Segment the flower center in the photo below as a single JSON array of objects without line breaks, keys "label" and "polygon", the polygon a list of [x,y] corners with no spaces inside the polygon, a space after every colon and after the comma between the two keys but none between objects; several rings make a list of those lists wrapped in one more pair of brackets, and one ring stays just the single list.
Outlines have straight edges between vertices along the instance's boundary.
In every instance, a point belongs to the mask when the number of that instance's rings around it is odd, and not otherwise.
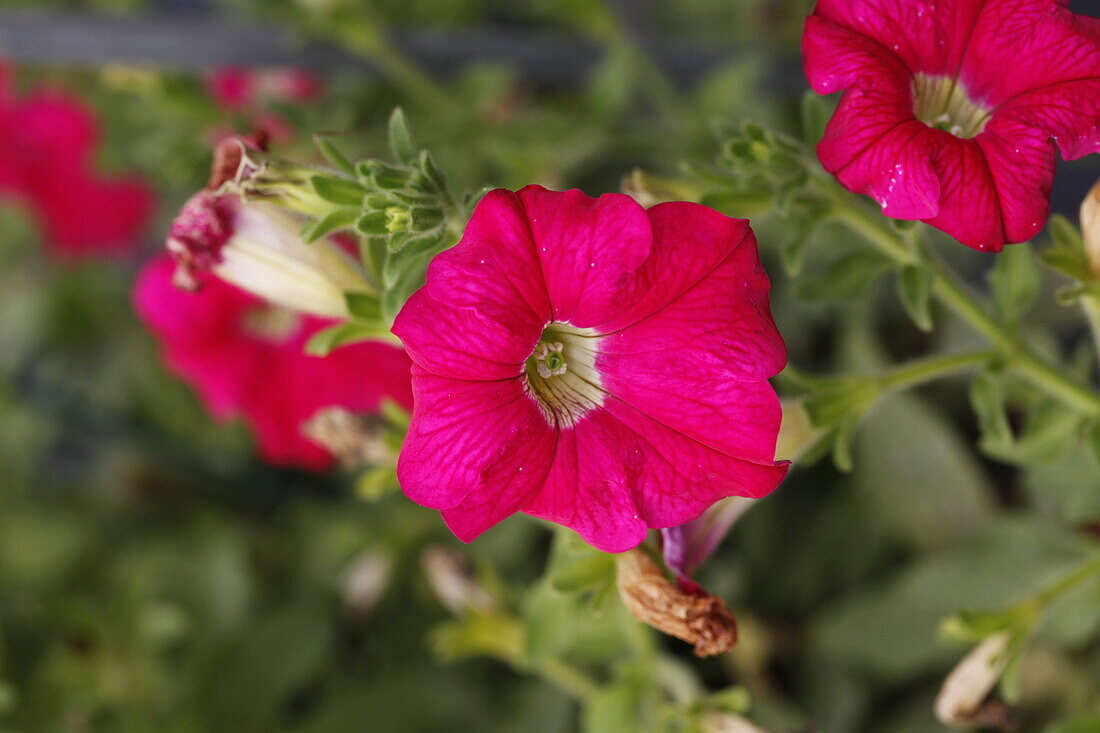
[{"label": "flower center", "polygon": [[981,133],[990,117],[990,111],[973,101],[968,95],[959,79],[943,76],[933,76],[917,73],[913,83],[914,112],[917,118],[928,126],[945,131],[959,138],[972,138]]},{"label": "flower center", "polygon": [[245,332],[262,340],[277,344],[285,342],[296,333],[301,324],[301,317],[295,312],[289,309],[273,305],[260,305],[245,312],[242,321],[242,327]]},{"label": "flower center", "polygon": [[526,376],[529,392],[538,403],[549,423],[557,427],[573,427],[585,414],[603,404],[604,394],[596,364],[600,334],[591,329],[577,328],[565,323],[552,323],[545,328],[540,340],[526,364]]}]

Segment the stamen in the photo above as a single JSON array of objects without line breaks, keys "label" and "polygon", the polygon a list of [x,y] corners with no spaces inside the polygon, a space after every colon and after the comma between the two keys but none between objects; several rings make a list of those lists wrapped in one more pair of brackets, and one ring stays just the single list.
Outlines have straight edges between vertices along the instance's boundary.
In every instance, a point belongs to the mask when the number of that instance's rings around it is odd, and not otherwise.
[{"label": "stamen", "polygon": [[596,361],[598,354],[599,334],[590,329],[580,329],[564,323],[553,323],[548,326],[528,361],[526,375],[530,395],[537,401],[548,422],[557,427],[571,427],[588,412],[602,404],[604,397]]}]

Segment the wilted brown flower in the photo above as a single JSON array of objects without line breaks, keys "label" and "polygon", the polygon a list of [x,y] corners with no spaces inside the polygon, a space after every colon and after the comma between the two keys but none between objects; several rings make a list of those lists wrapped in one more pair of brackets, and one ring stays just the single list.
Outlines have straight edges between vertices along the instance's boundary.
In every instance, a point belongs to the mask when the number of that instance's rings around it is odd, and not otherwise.
[{"label": "wilted brown flower", "polygon": [[696,595],[683,592],[666,578],[659,567],[645,551],[635,549],[617,556],[617,585],[621,598],[628,609],[636,618],[665,633],[695,645],[695,655],[703,657],[721,654],[732,648],[737,642],[736,620],[720,598],[704,594]]}]

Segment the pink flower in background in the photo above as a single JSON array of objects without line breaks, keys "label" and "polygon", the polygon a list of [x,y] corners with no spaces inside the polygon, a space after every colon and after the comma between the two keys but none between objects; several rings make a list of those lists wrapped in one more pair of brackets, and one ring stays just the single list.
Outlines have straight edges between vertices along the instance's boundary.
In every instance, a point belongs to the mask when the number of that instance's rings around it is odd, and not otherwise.
[{"label": "pink flower in background", "polygon": [[806,73],[813,90],[823,94],[845,91],[817,151],[824,166],[849,190],[874,197],[888,217],[929,222],[976,250],[999,251],[1005,243],[1025,241],[1037,233],[1047,221],[1056,143],[1065,159],[1075,159],[1100,150],[1100,20],[1070,13],[1067,0],[820,0],[805,27],[802,46]]},{"label": "pink flower in background", "polygon": [[726,495],[764,496],[780,483],[788,467],[773,460],[781,413],[779,403],[767,379],[783,369],[787,353],[770,315],[769,288],[748,223],[691,203],[667,203],[645,210],[626,195],[609,194],[594,200],[577,191],[561,193],[529,186],[518,193],[500,190],[487,194],[476,209],[459,244],[430,263],[426,285],[407,302],[393,326],[412,357],[415,403],[411,427],[397,467],[402,488],[414,501],[439,510],[456,536],[467,542],[517,510],[571,527],[598,549],[621,552],[642,542],[648,529],[683,524]]},{"label": "pink flower in background", "polygon": [[332,466],[332,456],[302,436],[301,425],[324,407],[343,407],[356,412],[376,411],[385,396],[408,408],[412,405],[408,358],[399,347],[371,342],[345,346],[323,358],[306,355],[302,348],[311,335],[336,321],[303,315],[271,304],[218,279],[210,278],[199,293],[182,292],[173,285],[174,262],[164,255],[149,263],[142,271],[134,289],[135,306],[142,320],[159,338],[164,359],[170,369],[193,386],[212,414],[222,420],[241,415],[253,432],[262,457],[273,464],[322,470]]},{"label": "pink flower in background", "polygon": [[98,174],[94,168],[94,157],[99,135],[96,121],[91,111],[76,100],[59,92],[39,90],[19,99],[7,88],[8,72],[0,73],[0,196],[9,196],[25,202],[35,214],[48,245],[58,254],[72,258],[123,251],[133,245],[148,223],[154,202],[153,191],[136,177],[109,177]]},{"label": "pink flower in background", "polygon": [[213,100],[226,111],[239,112],[258,106],[267,101],[271,101],[305,105],[315,103],[324,95],[325,87],[320,77],[313,73],[304,70],[291,68],[279,69],[256,69],[241,67],[223,67],[210,72],[206,77],[206,87]]}]

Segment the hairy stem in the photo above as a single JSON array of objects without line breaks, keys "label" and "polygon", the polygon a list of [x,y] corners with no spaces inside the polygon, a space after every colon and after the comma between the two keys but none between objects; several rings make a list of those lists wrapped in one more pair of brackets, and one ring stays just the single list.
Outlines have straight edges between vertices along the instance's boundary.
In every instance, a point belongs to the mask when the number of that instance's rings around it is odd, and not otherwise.
[{"label": "hairy stem", "polygon": [[[1100,416],[1100,393],[1072,377],[1037,354],[1014,333],[998,322],[955,276],[940,263],[933,261],[933,295],[995,346],[1011,368],[1034,386],[1084,414]],[[886,219],[871,212],[830,181],[822,187],[834,205],[833,218],[864,238],[886,255],[900,264],[914,264],[920,256],[891,225]]]},{"label": "hairy stem", "polygon": [[910,389],[953,374],[982,366],[997,356],[998,352],[990,349],[962,352],[920,359],[894,368],[879,376],[879,383],[883,390],[894,391]]}]

